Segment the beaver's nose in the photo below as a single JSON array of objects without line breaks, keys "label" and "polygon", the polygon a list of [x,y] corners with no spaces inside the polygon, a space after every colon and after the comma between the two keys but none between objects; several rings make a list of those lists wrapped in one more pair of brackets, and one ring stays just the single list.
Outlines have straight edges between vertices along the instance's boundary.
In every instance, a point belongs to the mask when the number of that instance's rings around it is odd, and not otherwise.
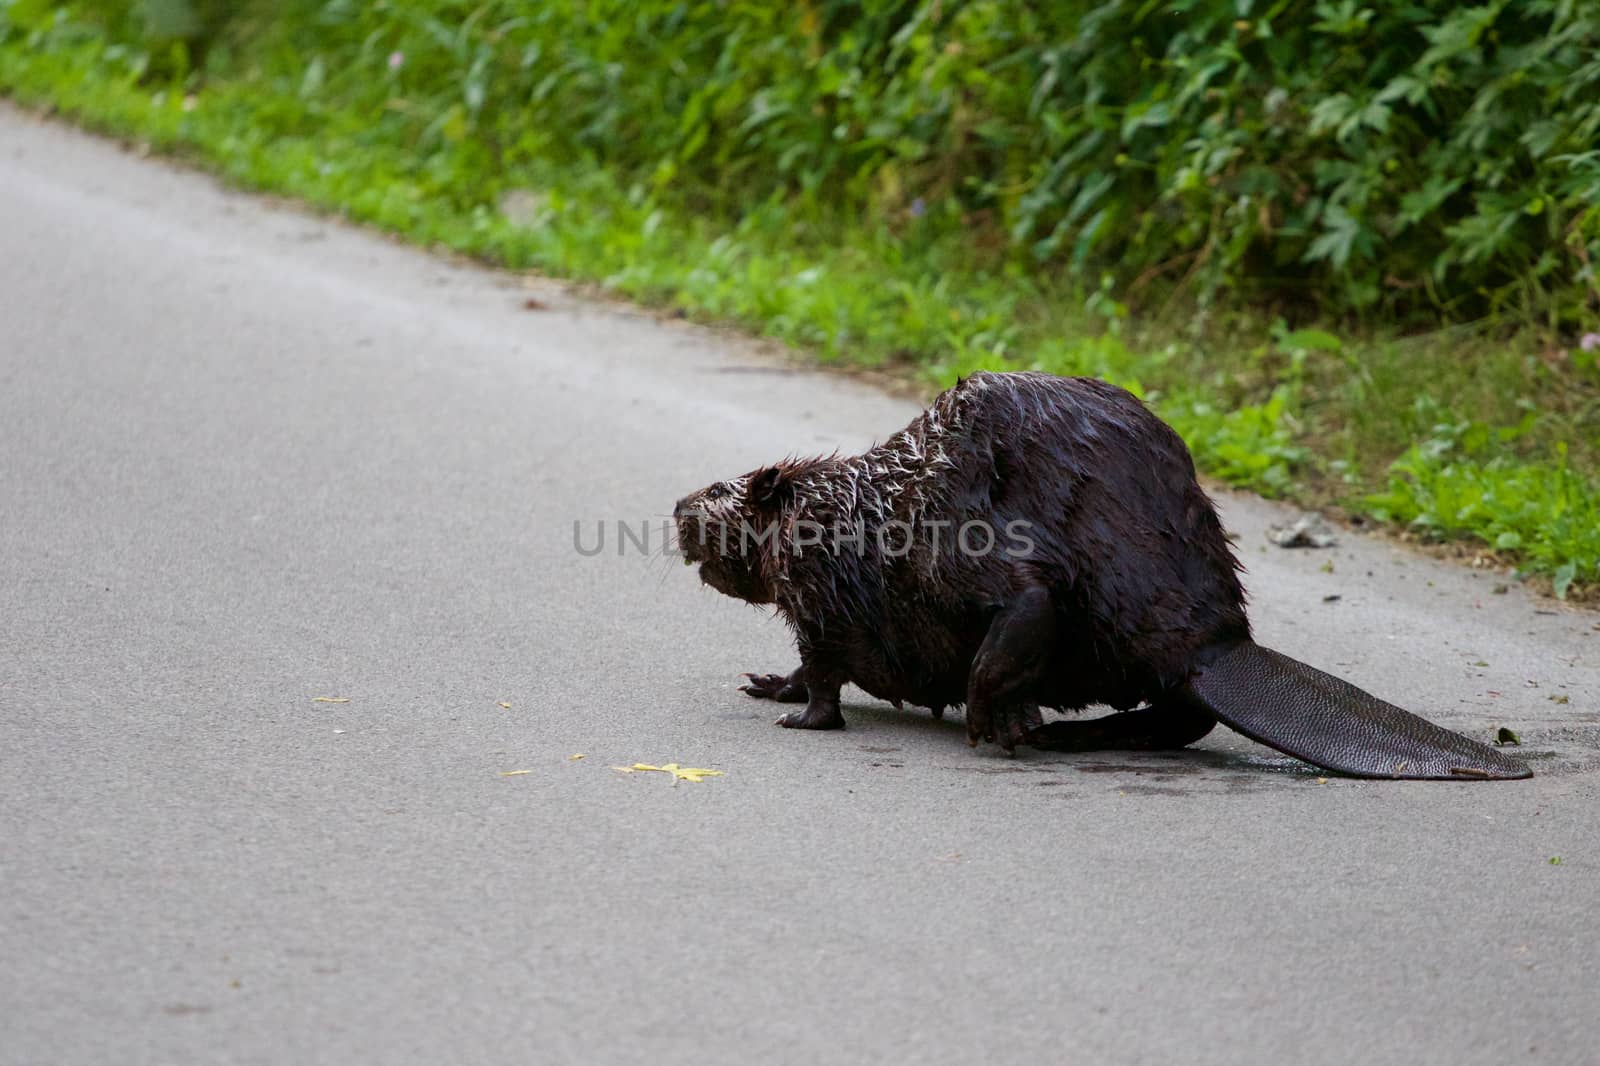
[{"label": "beaver's nose", "polygon": [[687,509],[688,498],[678,500],[675,506],[672,515],[674,519],[681,519]]}]

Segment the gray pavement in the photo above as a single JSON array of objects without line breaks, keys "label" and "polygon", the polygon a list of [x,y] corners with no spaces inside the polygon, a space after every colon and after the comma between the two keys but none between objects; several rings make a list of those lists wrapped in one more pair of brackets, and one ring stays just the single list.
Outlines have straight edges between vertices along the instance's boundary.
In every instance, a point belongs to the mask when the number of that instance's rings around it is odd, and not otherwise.
[{"label": "gray pavement", "polygon": [[[683,492],[788,453],[860,447],[902,425],[914,408],[854,380],[793,369],[748,342],[404,248],[0,108],[0,1063],[1600,1063],[1600,618],[1494,586],[1504,578],[1428,560],[1359,534],[1327,553],[1269,547],[1262,528],[1284,512],[1249,497],[1221,501],[1242,546],[1260,639],[1478,737],[1503,724],[1519,730],[1540,775],[1510,784],[1374,783],[1325,778],[1222,730],[1175,756],[1002,756],[965,747],[959,726],[847,694],[845,733],[788,733],[735,688],[740,671],[788,669],[794,656],[782,624],[712,592],[670,559],[574,551],[574,524],[659,517]],[[637,762],[718,768],[699,785],[610,769]]]}]

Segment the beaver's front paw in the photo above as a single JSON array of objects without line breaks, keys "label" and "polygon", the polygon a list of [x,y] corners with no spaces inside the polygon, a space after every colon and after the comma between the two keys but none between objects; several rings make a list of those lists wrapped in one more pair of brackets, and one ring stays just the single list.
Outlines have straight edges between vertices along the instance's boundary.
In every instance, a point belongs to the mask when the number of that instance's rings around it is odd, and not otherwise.
[{"label": "beaver's front paw", "polygon": [[749,682],[740,686],[740,690],[755,698],[771,699],[778,702],[787,703],[805,702],[808,698],[808,691],[805,685],[792,680],[792,676],[771,674],[761,675],[747,673],[743,675]]},{"label": "beaver's front paw", "polygon": [[845,723],[837,700],[816,699],[812,698],[804,710],[787,714],[777,719],[775,723],[786,728],[824,730],[845,728]]}]

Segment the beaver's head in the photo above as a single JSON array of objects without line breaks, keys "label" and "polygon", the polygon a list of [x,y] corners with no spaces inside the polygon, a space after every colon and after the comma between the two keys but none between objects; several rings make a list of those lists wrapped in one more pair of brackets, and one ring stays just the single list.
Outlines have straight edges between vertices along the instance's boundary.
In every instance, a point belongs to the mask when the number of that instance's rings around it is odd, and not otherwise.
[{"label": "beaver's head", "polygon": [[701,580],[721,592],[754,604],[773,603],[774,595],[770,563],[772,550],[778,539],[785,505],[792,499],[793,466],[785,464],[763,468],[732,480],[716,482],[680,500],[673,510],[679,543],[686,565],[699,564]]}]

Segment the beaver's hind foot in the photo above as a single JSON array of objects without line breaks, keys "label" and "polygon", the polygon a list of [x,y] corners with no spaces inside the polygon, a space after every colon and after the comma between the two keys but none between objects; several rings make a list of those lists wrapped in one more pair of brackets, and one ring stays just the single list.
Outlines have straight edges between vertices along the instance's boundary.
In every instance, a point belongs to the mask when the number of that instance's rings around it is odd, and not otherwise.
[{"label": "beaver's hind foot", "polygon": [[1206,735],[1216,723],[1216,718],[1201,710],[1188,707],[1157,704],[1153,707],[1112,714],[1088,720],[1055,721],[1032,729],[1022,742],[1037,749],[1062,752],[1085,752],[1111,750],[1132,751],[1156,751],[1182,748]]},{"label": "beaver's hind foot", "polygon": [[1036,584],[1023,589],[996,612],[969,673],[966,709],[968,744],[975,747],[981,739],[996,742],[1006,754],[1013,754],[1015,747],[1042,726],[1042,716],[1036,703],[1030,697],[1043,677],[1055,638],[1055,614],[1047,588]]}]

